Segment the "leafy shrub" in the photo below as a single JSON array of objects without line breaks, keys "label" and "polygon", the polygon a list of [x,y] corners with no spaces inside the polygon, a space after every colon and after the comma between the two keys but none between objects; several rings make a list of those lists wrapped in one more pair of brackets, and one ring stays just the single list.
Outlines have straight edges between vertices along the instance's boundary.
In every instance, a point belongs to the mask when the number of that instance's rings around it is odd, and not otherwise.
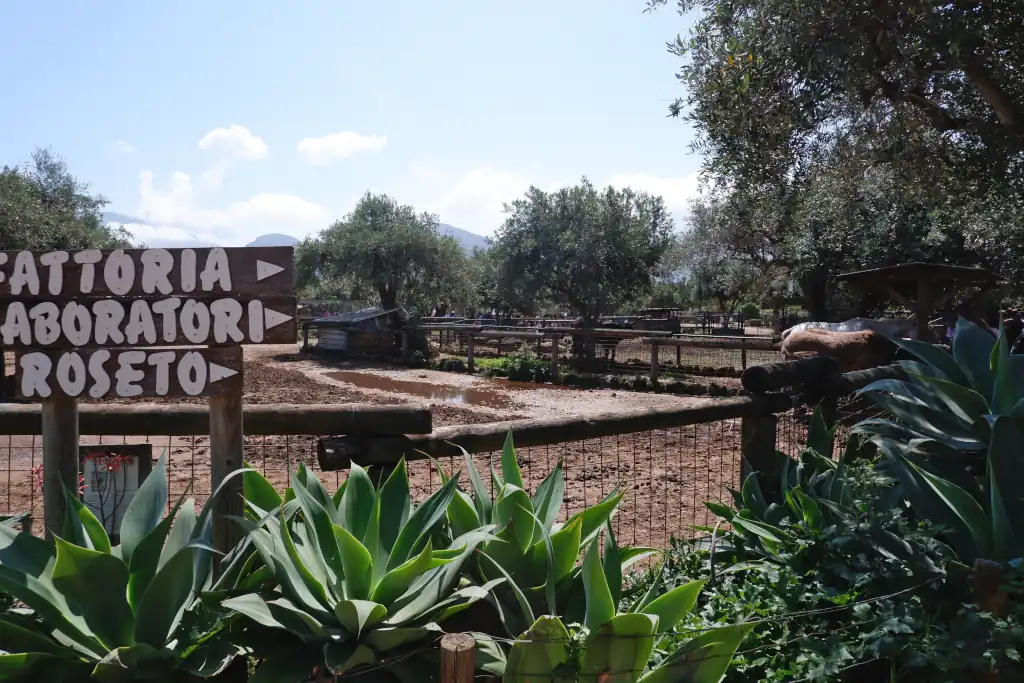
[{"label": "leafy shrub", "polygon": [[378,490],[365,471],[353,462],[348,478],[334,496],[329,495],[317,477],[299,468],[283,498],[255,471],[247,475],[246,505],[258,522],[248,522],[248,539],[252,547],[236,556],[244,562],[242,574],[258,577],[263,590],[223,599],[222,606],[243,615],[233,636],[243,643],[258,643],[255,652],[261,660],[252,681],[302,681],[316,669],[357,674],[360,668],[375,667],[374,680],[385,680],[388,670],[400,676],[416,663],[399,655],[442,632],[439,623],[487,595],[494,584],[460,587],[462,568],[479,544],[491,538],[492,527],[475,526],[452,538],[442,532],[444,513],[456,495],[456,480],[450,480],[418,506],[412,506],[406,467],[403,459]]},{"label": "leafy shrub", "polygon": [[0,586],[28,608],[30,614],[9,612],[0,617],[0,677],[4,680],[83,680],[90,677],[110,681],[214,676],[225,669],[240,650],[224,636],[225,623],[199,617],[201,590],[222,588],[220,582],[212,582],[211,542],[213,505],[208,503],[197,516],[194,501],[179,499],[168,515],[168,486],[165,457],[161,457],[134,497],[122,520],[120,545],[112,547],[103,525],[77,497],[65,490],[66,512],[63,534],[52,543],[0,524]]},{"label": "leafy shrub", "polygon": [[740,310],[740,314],[743,320],[751,320],[759,318],[761,314],[760,306],[752,302],[744,303]]}]

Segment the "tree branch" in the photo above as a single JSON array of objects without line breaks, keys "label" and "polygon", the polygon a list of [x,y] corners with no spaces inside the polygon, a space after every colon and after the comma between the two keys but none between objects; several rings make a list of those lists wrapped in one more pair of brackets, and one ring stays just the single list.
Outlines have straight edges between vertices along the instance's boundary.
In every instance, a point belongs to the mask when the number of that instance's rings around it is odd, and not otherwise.
[{"label": "tree branch", "polygon": [[1014,135],[1019,138],[1024,138],[1024,118],[1011,97],[1001,86],[980,58],[976,55],[971,55],[964,61],[964,71],[970,82],[986,102],[991,106],[1000,122]]}]

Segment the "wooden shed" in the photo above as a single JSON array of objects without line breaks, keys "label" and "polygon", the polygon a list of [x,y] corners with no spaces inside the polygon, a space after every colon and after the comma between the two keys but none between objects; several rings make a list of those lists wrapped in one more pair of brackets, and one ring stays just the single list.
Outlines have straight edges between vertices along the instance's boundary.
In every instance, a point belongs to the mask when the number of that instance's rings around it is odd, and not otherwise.
[{"label": "wooden shed", "polygon": [[309,347],[309,330],[313,331],[316,338],[316,350],[345,353],[350,355],[367,354],[377,355],[394,353],[400,350],[400,329],[405,321],[400,309],[369,308],[358,311],[314,319],[303,324],[304,346]]}]

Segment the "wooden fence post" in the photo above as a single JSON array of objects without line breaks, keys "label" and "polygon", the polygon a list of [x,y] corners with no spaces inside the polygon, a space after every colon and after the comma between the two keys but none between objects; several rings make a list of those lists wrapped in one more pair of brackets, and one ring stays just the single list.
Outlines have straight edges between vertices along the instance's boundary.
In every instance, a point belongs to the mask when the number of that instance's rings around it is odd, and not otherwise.
[{"label": "wooden fence post", "polygon": [[552,383],[557,384],[559,383],[558,372],[559,350],[559,341],[558,337],[552,337],[551,363]]},{"label": "wooden fence post", "polygon": [[657,380],[659,372],[659,347],[656,341],[651,343],[651,353],[650,376],[651,381],[653,382]]},{"label": "wooden fence post", "polygon": [[401,333],[401,355],[402,361],[406,363],[409,362],[411,355],[411,333],[409,331],[403,330]]},{"label": "wooden fence post", "polygon": [[750,472],[755,472],[764,498],[768,503],[781,502],[780,473],[779,460],[776,454],[776,446],[777,416],[773,414],[743,417],[741,423],[741,452],[742,458],[740,487]]},{"label": "wooden fence post", "polygon": [[79,429],[77,400],[73,398],[53,396],[42,401],[41,410],[43,453],[43,497],[45,534],[47,538],[62,534],[66,503],[62,486],[77,496],[79,485]]},{"label": "wooden fence post", "polygon": [[472,333],[467,333],[467,368],[469,373],[473,375],[474,369],[474,337]]},{"label": "wooden fence post", "polygon": [[[220,396],[211,397],[209,403],[211,475],[211,493],[216,490],[231,472],[244,466],[244,443],[242,417],[243,413],[241,391]],[[242,528],[229,516],[240,516],[244,515],[243,502],[243,486],[241,477],[235,477],[226,486],[214,502],[213,535],[214,546],[225,554],[241,540]]]},{"label": "wooden fence post", "polygon": [[476,664],[475,641],[471,635],[460,633],[450,633],[443,636],[440,643],[441,653],[441,683],[473,683]]},{"label": "wooden fence post", "polygon": [[746,371],[748,361],[747,358],[747,349],[742,347],[741,352],[741,369]]}]

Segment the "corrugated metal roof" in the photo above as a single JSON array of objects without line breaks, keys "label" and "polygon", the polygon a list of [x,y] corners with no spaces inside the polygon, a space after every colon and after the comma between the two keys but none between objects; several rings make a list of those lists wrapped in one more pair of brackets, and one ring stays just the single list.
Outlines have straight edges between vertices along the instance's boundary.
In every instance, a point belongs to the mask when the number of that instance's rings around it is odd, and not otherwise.
[{"label": "corrugated metal roof", "polygon": [[375,308],[369,308],[356,311],[318,318],[310,322],[315,323],[325,322],[334,323],[341,323],[354,324],[367,320],[388,315],[400,310],[396,308],[389,309]]}]

